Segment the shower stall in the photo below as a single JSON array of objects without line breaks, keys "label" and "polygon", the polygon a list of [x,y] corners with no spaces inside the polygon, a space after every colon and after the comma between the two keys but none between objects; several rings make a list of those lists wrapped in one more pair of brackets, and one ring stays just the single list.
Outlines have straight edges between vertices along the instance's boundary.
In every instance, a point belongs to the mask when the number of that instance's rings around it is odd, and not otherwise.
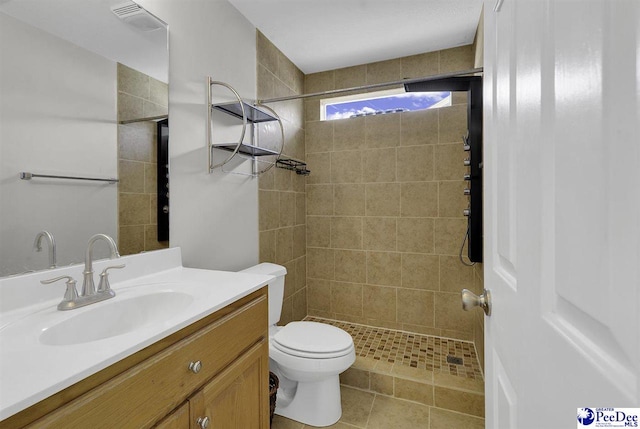
[{"label": "shower stall", "polygon": [[[433,53],[302,76],[304,83],[287,80],[287,75],[272,66],[281,52],[258,34],[258,100],[276,110],[289,130],[284,152],[297,150],[311,174],[303,178],[278,169],[260,179],[260,259],[287,265],[288,274],[282,322],[304,319],[336,325],[353,335],[357,356],[354,366],[341,375],[341,384],[366,391],[416,402],[443,412],[455,411],[481,428],[484,416],[483,343],[483,312],[462,310],[460,292],[464,287],[479,295],[482,291],[481,170],[481,69],[473,69],[472,46],[436,52],[437,65],[432,65]],[[338,120],[321,120],[322,101],[338,95],[364,93],[376,89],[403,88],[407,91],[451,91],[451,105],[439,108],[357,116]]]}]

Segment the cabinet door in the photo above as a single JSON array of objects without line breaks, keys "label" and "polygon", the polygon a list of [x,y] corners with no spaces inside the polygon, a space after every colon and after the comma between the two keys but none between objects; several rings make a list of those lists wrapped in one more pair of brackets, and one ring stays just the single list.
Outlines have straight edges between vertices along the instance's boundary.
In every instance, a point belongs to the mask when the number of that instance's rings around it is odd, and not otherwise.
[{"label": "cabinet door", "polygon": [[185,401],[185,403],[173,412],[173,413],[166,417],[155,426],[154,429],[189,429],[190,420],[189,409],[189,403]]},{"label": "cabinet door", "polygon": [[191,427],[195,429],[211,428],[220,429],[269,429],[268,348],[268,342],[264,339],[251,348],[205,386],[189,400],[190,405]]}]

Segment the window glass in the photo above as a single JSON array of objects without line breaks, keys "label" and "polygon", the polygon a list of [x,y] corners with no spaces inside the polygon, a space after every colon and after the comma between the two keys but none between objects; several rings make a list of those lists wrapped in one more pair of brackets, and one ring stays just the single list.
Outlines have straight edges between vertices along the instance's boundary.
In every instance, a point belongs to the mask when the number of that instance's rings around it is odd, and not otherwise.
[{"label": "window glass", "polygon": [[331,120],[351,118],[355,117],[421,110],[443,107],[451,105],[451,92],[405,92],[402,88],[389,90],[321,100],[321,120]]}]

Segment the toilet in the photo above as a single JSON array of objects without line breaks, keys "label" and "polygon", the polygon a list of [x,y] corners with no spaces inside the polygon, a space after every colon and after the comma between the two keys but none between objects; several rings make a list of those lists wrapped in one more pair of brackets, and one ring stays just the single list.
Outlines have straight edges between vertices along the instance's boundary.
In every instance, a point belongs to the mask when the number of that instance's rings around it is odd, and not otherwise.
[{"label": "toilet", "polygon": [[313,426],[329,426],[337,422],[342,415],[339,376],[355,362],[355,350],[352,337],[343,330],[330,325],[307,321],[291,322],[283,327],[275,326],[280,319],[284,294],[284,280],[286,268],[277,264],[263,263],[241,271],[248,273],[272,275],[277,278],[268,285],[269,313],[269,356],[270,370],[279,377],[275,414]]}]

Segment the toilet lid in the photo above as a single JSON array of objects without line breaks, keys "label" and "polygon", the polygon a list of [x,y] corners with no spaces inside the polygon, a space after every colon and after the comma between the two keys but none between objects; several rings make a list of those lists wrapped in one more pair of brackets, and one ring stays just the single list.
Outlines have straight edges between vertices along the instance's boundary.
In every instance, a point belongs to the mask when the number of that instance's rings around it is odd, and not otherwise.
[{"label": "toilet lid", "polygon": [[272,343],[275,347],[284,352],[290,354],[305,357],[310,357],[327,358],[340,356],[349,352],[353,347],[353,339],[348,333],[341,329],[330,325],[314,322],[291,322],[277,332],[272,339]]}]

